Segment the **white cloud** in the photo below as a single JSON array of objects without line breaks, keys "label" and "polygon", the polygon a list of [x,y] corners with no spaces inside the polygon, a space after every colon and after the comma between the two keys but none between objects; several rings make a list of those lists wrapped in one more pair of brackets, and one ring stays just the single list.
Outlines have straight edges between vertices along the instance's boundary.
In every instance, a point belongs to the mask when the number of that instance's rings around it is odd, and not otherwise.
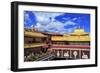
[{"label": "white cloud", "polygon": [[37,22],[42,23],[40,24],[47,25],[50,21],[50,19],[45,17],[46,16],[41,15],[43,16],[36,16]]},{"label": "white cloud", "polygon": [[64,13],[55,13],[43,12],[33,12],[36,17],[37,21],[38,22],[44,25],[46,25],[52,21],[54,21],[56,16],[62,15]]},{"label": "white cloud", "polygon": [[76,23],[70,20],[68,21],[67,22],[66,20],[65,25],[76,25]]},{"label": "white cloud", "polygon": [[24,15],[25,21],[24,23],[26,26],[27,20],[29,24],[30,23],[32,22],[30,18],[28,13],[25,12]]},{"label": "white cloud", "polygon": [[25,19],[29,19],[29,14],[25,12],[24,15],[25,13]]},{"label": "white cloud", "polygon": [[68,29],[67,28],[67,33],[70,34],[77,28],[76,26]]},{"label": "white cloud", "polygon": [[70,20],[70,17],[66,17],[68,18],[62,18],[67,21],[68,20]]},{"label": "white cloud", "polygon": [[64,23],[63,23],[59,21],[55,20],[55,17],[63,14],[64,13],[54,13],[40,12],[33,12],[36,17],[37,21],[37,23],[34,27],[38,29],[40,31],[45,31],[54,32],[58,32],[62,34],[65,33],[70,33],[74,30],[72,29],[76,29],[74,27],[70,28],[66,28],[68,29],[64,28],[64,26],[75,25],[76,25],[76,23],[70,20],[68,20]]},{"label": "white cloud", "polygon": [[37,30],[42,31],[46,30],[45,29],[45,26],[39,23],[38,23],[34,26]]},{"label": "white cloud", "polygon": [[48,18],[49,17],[55,17],[63,14],[65,13],[57,13],[45,12],[32,12],[37,16],[44,16]]},{"label": "white cloud", "polygon": [[29,15],[29,14],[25,12],[24,14],[25,16],[24,15],[25,20],[30,20]]},{"label": "white cloud", "polygon": [[75,20],[74,21],[78,19],[79,18],[74,18],[71,20]]}]

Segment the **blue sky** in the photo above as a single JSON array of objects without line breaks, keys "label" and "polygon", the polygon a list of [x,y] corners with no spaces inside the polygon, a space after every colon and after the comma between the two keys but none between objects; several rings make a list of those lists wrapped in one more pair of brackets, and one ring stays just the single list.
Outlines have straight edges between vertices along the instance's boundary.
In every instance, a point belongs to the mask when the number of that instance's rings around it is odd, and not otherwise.
[{"label": "blue sky", "polygon": [[51,32],[62,33],[60,34],[68,33],[68,34],[72,33],[75,29],[79,28],[79,27],[84,29],[86,32],[90,32],[90,14],[75,13],[65,13],[55,12],[57,13],[53,12],[43,12],[29,11],[24,11],[24,27],[29,28],[33,28],[33,27],[37,29],[38,31]]}]

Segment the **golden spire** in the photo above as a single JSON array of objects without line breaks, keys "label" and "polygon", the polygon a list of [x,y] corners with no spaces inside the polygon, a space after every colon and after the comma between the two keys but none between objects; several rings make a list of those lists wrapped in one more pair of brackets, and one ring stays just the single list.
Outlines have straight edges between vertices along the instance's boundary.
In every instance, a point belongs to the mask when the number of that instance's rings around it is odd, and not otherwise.
[{"label": "golden spire", "polygon": [[70,35],[88,35],[90,33],[85,32],[83,27],[82,29],[80,25],[79,25],[77,29],[75,29],[73,33]]}]

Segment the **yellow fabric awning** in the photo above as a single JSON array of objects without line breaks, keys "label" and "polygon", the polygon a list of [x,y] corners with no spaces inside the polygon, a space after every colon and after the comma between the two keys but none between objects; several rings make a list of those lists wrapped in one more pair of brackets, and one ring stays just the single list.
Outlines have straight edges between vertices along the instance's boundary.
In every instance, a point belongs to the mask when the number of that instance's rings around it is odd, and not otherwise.
[{"label": "yellow fabric awning", "polygon": [[37,37],[44,38],[42,37],[47,37],[47,36],[41,33],[35,32],[26,32],[25,30],[24,35],[24,36]]},{"label": "yellow fabric awning", "polygon": [[50,40],[55,41],[90,41],[90,37],[88,36],[65,36],[67,37],[63,36],[61,37],[54,36],[50,38],[52,39]]},{"label": "yellow fabric awning", "polygon": [[29,48],[40,47],[45,46],[45,43],[34,43],[30,44],[26,44],[25,43],[24,48]]}]

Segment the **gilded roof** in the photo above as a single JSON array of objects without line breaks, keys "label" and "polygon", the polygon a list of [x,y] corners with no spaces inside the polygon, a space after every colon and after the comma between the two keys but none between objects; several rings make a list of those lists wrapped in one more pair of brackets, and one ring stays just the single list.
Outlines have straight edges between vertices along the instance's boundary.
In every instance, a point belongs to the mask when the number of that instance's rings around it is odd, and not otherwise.
[{"label": "gilded roof", "polygon": [[85,32],[84,29],[75,29],[73,33],[70,35],[88,35],[90,33]]},{"label": "gilded roof", "polygon": [[30,31],[25,31],[24,34],[24,36],[35,37],[40,37],[41,38],[46,37],[48,36],[41,33],[37,32],[32,31],[34,32]]},{"label": "gilded roof", "polygon": [[90,41],[90,38],[89,33],[85,32],[84,29],[76,29],[73,33],[69,35],[65,34],[62,36],[52,36],[51,39],[53,41]]}]

